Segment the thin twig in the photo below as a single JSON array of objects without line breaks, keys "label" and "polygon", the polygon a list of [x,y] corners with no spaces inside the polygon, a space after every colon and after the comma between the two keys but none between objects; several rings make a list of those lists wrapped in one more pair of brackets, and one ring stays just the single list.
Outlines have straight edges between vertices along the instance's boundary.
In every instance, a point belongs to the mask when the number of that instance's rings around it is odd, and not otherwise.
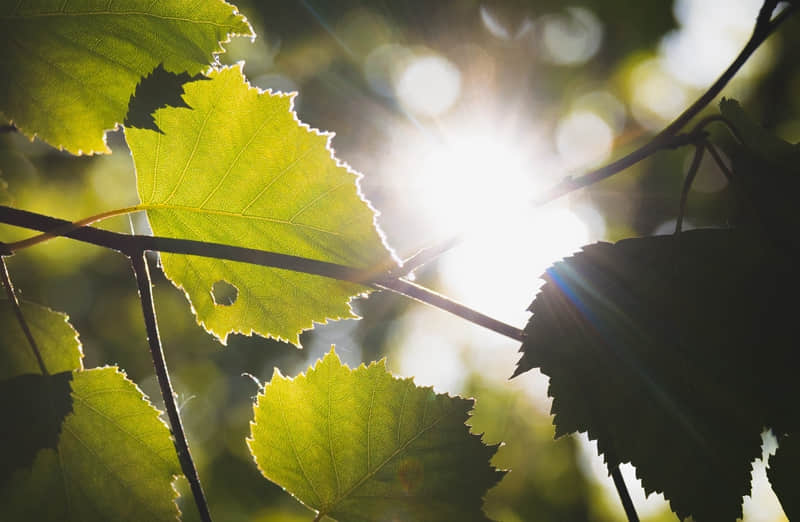
[{"label": "thin twig", "polygon": [[720,170],[726,178],[729,183],[733,182],[734,177],[732,172],[724,162],[722,158],[721,154],[715,145],[708,140],[705,145]]},{"label": "thin twig", "polygon": [[639,522],[639,518],[632,501],[623,477],[619,469],[618,465],[609,465],[608,467],[612,478],[629,522]]},{"label": "thin twig", "polygon": [[696,124],[692,133],[695,134],[710,124],[716,122],[721,122],[736,140],[740,143],[745,143],[739,131],[733,123],[727,118],[721,114],[713,114],[703,118]]},{"label": "thin twig", "polygon": [[[190,240],[116,233],[87,226],[65,232],[63,236],[119,251],[131,257],[140,251],[155,251],[222,259],[306,273],[360,284],[380,289],[386,289],[431,305],[518,341],[523,339],[524,335],[520,329],[492,318],[405,279],[394,277],[388,271],[377,275],[374,270],[367,270],[285,254],[221,244]],[[30,229],[44,231],[53,230],[70,222],[31,212],[0,205],[0,222]]]},{"label": "thin twig", "polygon": [[682,188],[677,219],[674,234],[677,235],[681,233],[683,220],[685,215],[689,192],[698,172],[705,150],[705,142],[699,142],[696,147],[695,153],[688,171]]},{"label": "thin twig", "polygon": [[24,317],[10,277],[4,257],[0,255],[0,276],[7,295],[16,316],[19,324],[31,348],[43,375],[49,375],[40,351],[34,338],[27,322]]},{"label": "thin twig", "polygon": [[56,229],[22,240],[12,243],[6,245],[12,252],[40,244],[56,237],[62,236],[72,230],[104,220],[111,217],[128,214],[142,210],[140,207],[134,206],[125,208],[117,209],[91,216],[74,222],[70,222]]},{"label": "thin twig", "polygon": [[[542,206],[570,193],[597,183],[623,171],[661,150],[674,148],[681,145],[692,144],[691,140],[682,140],[679,132],[717,96],[755,51],[796,9],[796,4],[791,4],[774,18],[769,19],[777,3],[771,0],[766,0],[761,8],[751,37],[734,60],[713,84],[688,108],[666,127],[644,145],[619,159],[576,178],[570,176],[551,187],[532,202],[536,206]],[[432,248],[439,255],[452,248],[461,242],[463,236],[455,236]],[[718,115],[711,116],[703,125],[717,120],[724,121],[732,131],[736,132],[728,120]]]},{"label": "thin twig", "polygon": [[739,54],[717,80],[688,108],[646,144],[620,159],[577,178],[568,178],[548,190],[543,196],[536,200],[536,205],[543,205],[571,192],[594,184],[616,174],[662,149],[672,147],[671,142],[678,133],[717,96],[755,51],[774,31],[782,23],[795,11],[795,4],[790,5],[772,20],[768,19],[776,2],[767,0],[761,10],[753,31],[752,35]]},{"label": "thin twig", "polygon": [[524,341],[525,335],[522,330],[485,315],[426,288],[404,279],[396,278],[389,278],[375,284],[379,288],[383,288],[449,312],[470,322],[520,342]]},{"label": "thin twig", "polygon": [[147,261],[143,250],[137,252],[130,252],[130,258],[137,281],[151,355],[170,424],[178,457],[182,470],[188,481],[197,507],[203,522],[212,522],[207,502],[189,448],[172,387],[159,335],[151,286],[151,281]]}]

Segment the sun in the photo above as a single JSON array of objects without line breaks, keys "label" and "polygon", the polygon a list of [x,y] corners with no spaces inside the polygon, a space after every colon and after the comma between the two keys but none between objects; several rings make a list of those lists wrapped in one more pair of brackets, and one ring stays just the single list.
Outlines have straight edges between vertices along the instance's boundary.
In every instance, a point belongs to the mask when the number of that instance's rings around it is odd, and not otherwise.
[{"label": "sun", "polygon": [[411,138],[397,141],[406,156],[401,185],[395,188],[415,214],[415,220],[424,224],[424,230],[410,230],[409,235],[420,237],[424,242],[421,246],[430,246],[457,236],[462,238],[461,244],[438,261],[445,292],[457,299],[476,306],[482,311],[516,323],[525,318],[525,310],[539,285],[539,275],[552,263],[574,252],[592,239],[598,223],[586,224],[586,216],[598,216],[587,211],[578,215],[567,198],[537,208],[532,201],[559,177],[552,174],[557,167],[557,158],[548,157],[542,150],[521,142],[517,135],[507,134],[491,126],[475,124],[452,126],[435,139],[423,133],[411,133]]}]

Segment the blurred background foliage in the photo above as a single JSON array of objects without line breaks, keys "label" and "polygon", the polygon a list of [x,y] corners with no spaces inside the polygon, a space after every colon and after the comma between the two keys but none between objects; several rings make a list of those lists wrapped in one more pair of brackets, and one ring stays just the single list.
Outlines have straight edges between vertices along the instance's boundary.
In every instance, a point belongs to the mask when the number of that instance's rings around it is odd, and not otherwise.
[{"label": "blurred background foliage", "polygon": [[[589,242],[671,231],[691,150],[666,151],[609,180],[536,210],[529,203],[536,193],[567,175],[576,175],[636,147],[679,113],[726,67],[749,35],[760,1],[688,0],[575,0],[471,0],[380,2],[357,0],[238,1],[259,37],[232,41],[221,63],[244,61],[250,83],[263,89],[300,92],[294,103],[301,119],[313,127],[337,132],[333,142],[338,157],[363,173],[362,190],[380,212],[379,223],[401,258],[458,232],[468,231],[466,241],[417,274],[420,281],[489,314],[521,327],[545,266]],[[510,382],[517,344],[440,312],[392,295],[375,294],[354,304],[364,319],[320,326],[302,336],[304,349],[264,339],[234,336],[224,348],[197,326],[182,294],[156,273],[156,301],[164,344],[191,444],[215,515],[223,521],[311,520],[308,511],[258,474],[244,443],[259,381],[269,380],[275,367],[288,376],[302,371],[332,345],[350,366],[387,356],[389,369],[440,391],[477,397],[472,427],[489,442],[504,442],[493,463],[513,470],[486,498],[489,516],[502,521],[622,521],[623,513],[595,447],[582,436],[554,441],[545,378],[532,372]],[[88,366],[118,364],[159,404],[134,281],[123,256],[59,238],[10,258],[10,270],[25,298],[68,313],[81,335]],[[120,131],[109,134],[111,156],[73,157],[8,131],[0,135],[0,168],[18,207],[72,220],[137,202],[132,162]],[[792,142],[800,140],[800,22],[794,18],[771,38],[725,91],[766,126]],[[705,160],[690,197],[688,226],[724,226],[731,216],[732,195],[716,165]],[[746,521],[786,520],[766,482],[763,465],[755,465],[753,495],[744,502]],[[675,520],[661,496],[644,497],[630,468],[624,471],[643,520]],[[147,223],[140,215],[105,221],[109,229],[147,233]],[[11,241],[31,234],[3,225],[0,240]],[[184,502],[185,520],[196,519],[191,501]],[[768,436],[765,451],[775,450]]]}]

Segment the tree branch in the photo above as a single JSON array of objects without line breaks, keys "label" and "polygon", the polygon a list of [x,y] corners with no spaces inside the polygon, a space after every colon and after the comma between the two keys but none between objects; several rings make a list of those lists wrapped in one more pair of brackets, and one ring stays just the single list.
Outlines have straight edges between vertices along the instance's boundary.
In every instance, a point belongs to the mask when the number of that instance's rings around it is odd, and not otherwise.
[{"label": "tree branch", "polygon": [[605,166],[589,172],[578,178],[569,177],[552,187],[536,200],[534,204],[543,205],[571,192],[595,184],[624,170],[662,149],[673,147],[675,139],[679,132],[717,96],[755,51],[796,9],[796,4],[791,4],[773,19],[769,19],[777,1],[767,0],[763,5],[756,22],[752,35],[739,54],[724,72],[696,101],[646,144],[623,157]]},{"label": "tree branch", "polygon": [[[737,57],[712,85],[695,102],[648,142],[621,158],[576,178],[569,176],[551,187],[532,202],[536,206],[542,206],[570,193],[592,185],[621,172],[659,151],[695,143],[691,134],[681,135],[680,131],[716,97],[755,51],[783,22],[791,16],[796,8],[795,4],[790,5],[772,20],[770,16],[777,2],[773,0],[767,0],[763,4],[756,22],[753,33]],[[458,234],[436,245],[422,250],[409,259],[410,267],[404,273],[410,272],[435,258],[461,243],[464,238],[462,234]],[[728,123],[723,117],[714,114],[697,127],[701,127],[712,121],[721,120]]]},{"label": "tree branch", "polygon": [[62,236],[116,250],[132,258],[142,251],[155,251],[223,259],[317,275],[352,282],[379,289],[386,289],[422,302],[451,313],[473,323],[518,341],[524,338],[522,330],[492,318],[449,299],[437,293],[387,272],[378,273],[374,270],[364,270],[333,263],[260,250],[199,241],[149,236],[122,234],[90,227],[71,228],[65,226],[71,222],[23,210],[0,206],[0,222],[29,229],[52,233],[56,230],[67,230]]},{"label": "tree branch", "polygon": [[130,258],[136,278],[147,332],[147,336],[155,371],[170,424],[178,457],[182,470],[188,481],[197,507],[203,522],[212,522],[206,499],[189,448],[172,387],[158,330],[153,298],[152,296],[150,275],[144,251],[131,252]]}]

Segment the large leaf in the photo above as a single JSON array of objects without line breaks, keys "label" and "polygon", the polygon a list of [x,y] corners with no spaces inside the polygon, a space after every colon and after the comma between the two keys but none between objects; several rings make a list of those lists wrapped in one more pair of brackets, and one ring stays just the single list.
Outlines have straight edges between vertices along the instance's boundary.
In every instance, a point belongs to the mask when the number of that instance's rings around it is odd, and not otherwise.
[{"label": "large leaf", "polygon": [[124,120],[130,99],[138,82],[160,64],[168,71],[193,75],[206,69],[214,54],[224,51],[219,44],[235,34],[253,35],[249,24],[232,6],[220,0],[152,2],[133,0],[86,0],[82,1],[44,0],[25,2],[6,0],[0,7],[0,47],[6,51],[0,66],[0,111],[28,136],[37,135],[49,144],[76,153],[110,152],[105,143],[104,133]]},{"label": "large leaf", "polygon": [[436,394],[429,388],[416,387],[411,380],[393,378],[382,361],[352,370],[342,364],[333,350],[305,373],[293,379],[284,378],[277,370],[258,398],[248,443],[261,472],[270,480],[285,488],[303,503],[318,512],[318,519],[328,516],[338,520],[354,522],[392,520],[437,521],[448,520],[471,521],[487,520],[481,509],[485,492],[502,478],[503,473],[488,465],[498,446],[487,446],[465,426],[473,400]]},{"label": "large leaf", "polygon": [[[172,487],[173,478],[181,472],[168,429],[138,388],[114,367],[72,372],[70,384],[71,413],[62,421],[57,447],[39,450],[31,468],[17,470],[0,491],[0,519],[6,521],[55,520],[72,522],[122,520],[175,521],[179,514],[175,501],[177,493]],[[10,426],[4,429],[25,430],[25,426]],[[47,410],[39,410],[38,415],[48,415]],[[18,400],[25,401],[27,397],[21,395]]]},{"label": "large leaf", "polygon": [[532,312],[516,375],[537,366],[549,377],[557,435],[585,430],[611,463],[633,462],[647,492],[663,491],[679,517],[693,516],[695,520],[733,520],[741,515],[741,499],[750,489],[750,462],[760,455],[760,433],[765,425],[781,434],[797,430],[799,418],[794,400],[800,392],[794,373],[798,365],[792,308],[785,305],[799,290],[791,262],[756,236],[729,230],[697,230],[677,235],[624,240],[614,244],[598,243],[551,267],[543,277],[546,282],[530,308]]},{"label": "large leaf", "polygon": [[769,480],[789,520],[800,520],[800,486],[797,475],[800,468],[800,437],[796,432],[794,436],[780,437],[779,442],[779,447],[776,453],[769,458],[769,466],[767,472]]},{"label": "large leaf", "polygon": [[[291,96],[261,92],[246,83],[238,66],[210,73],[211,80],[186,84],[184,100],[194,109],[164,108],[155,113],[156,124],[163,133],[141,129],[126,129],[126,136],[135,160],[139,196],[156,235],[217,242],[284,253],[368,269],[392,261],[374,224],[375,214],[358,192],[357,176],[333,157],[329,144],[331,137],[300,124],[291,108]],[[224,341],[230,332],[255,333],[299,343],[299,332],[327,319],[354,317],[348,300],[367,290],[362,286],[321,277],[213,259],[175,255],[161,255],[165,274],[187,293],[200,324]],[[238,289],[234,301],[215,298],[222,280]]]},{"label": "large leaf", "polygon": [[82,369],[80,342],[65,315],[34,304],[22,303],[21,308],[48,373],[43,375],[9,302],[0,300],[0,413],[0,520],[14,522],[36,520],[83,521],[132,520],[176,520],[178,513],[172,481],[180,471],[169,430],[137,387],[115,368]]}]

